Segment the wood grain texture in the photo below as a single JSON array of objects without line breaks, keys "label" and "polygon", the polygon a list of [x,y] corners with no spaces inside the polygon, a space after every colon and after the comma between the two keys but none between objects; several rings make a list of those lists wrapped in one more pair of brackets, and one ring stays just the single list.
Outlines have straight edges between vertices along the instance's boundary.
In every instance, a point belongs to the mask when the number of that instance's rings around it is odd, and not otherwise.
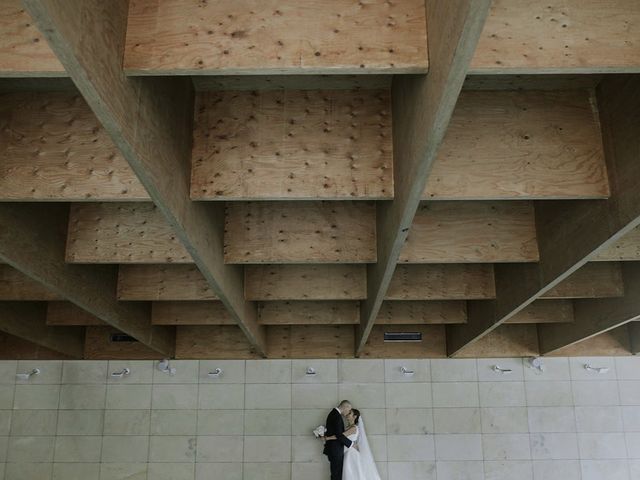
[{"label": "wood grain texture", "polygon": [[251,347],[242,331],[236,326],[206,326],[177,326],[176,343],[176,359],[196,359],[200,360],[211,359],[253,359],[260,358]]},{"label": "wood grain texture", "polygon": [[296,325],[319,324],[325,325],[355,324],[359,323],[359,302],[355,301],[269,301],[260,303],[258,309],[259,322],[264,325]]},{"label": "wood grain texture", "polygon": [[579,74],[556,74],[552,75],[520,74],[504,74],[500,75],[484,74],[468,74],[463,85],[463,90],[470,90],[474,91],[481,90],[497,91],[504,90],[551,91],[582,90],[595,89],[605,75],[601,74],[593,74],[589,75]]},{"label": "wood grain texture", "polygon": [[156,78],[143,82],[127,78],[122,71],[128,16],[129,2],[103,2],[99,0],[24,0],[25,5],[54,51],[61,60],[81,93],[122,153],[160,211],[215,293],[229,310],[240,328],[259,353],[266,354],[266,331],[256,324],[257,308],[243,299],[242,269],[224,265],[223,244],[224,219],[222,208],[190,202],[189,187],[194,95],[192,82],[187,78]]},{"label": "wood grain texture", "polygon": [[535,91],[463,91],[459,98],[452,118],[423,195],[424,199],[457,200],[588,198],[606,198],[610,194],[598,119],[588,90],[551,92]]},{"label": "wood grain texture", "polygon": [[287,90],[320,90],[387,89],[391,86],[392,76],[385,74],[351,75],[332,74],[320,75],[234,75],[192,76],[194,87],[197,92],[220,91]]},{"label": "wood grain texture", "polygon": [[627,356],[631,355],[630,348],[630,339],[625,325],[590,338],[578,343],[560,349],[548,354],[547,356],[569,357],[602,356]]},{"label": "wood grain texture", "polygon": [[487,299],[495,297],[493,266],[489,264],[417,264],[413,265],[398,265],[395,271],[384,300],[456,300]]},{"label": "wood grain texture", "polygon": [[3,0],[0,6],[0,76],[5,77],[10,76],[14,77],[47,76],[66,76],[65,70],[33,22],[30,16],[25,10],[20,0]]},{"label": "wood grain texture", "polygon": [[501,325],[478,341],[456,354],[454,358],[484,358],[517,357],[536,357],[539,355],[536,325]]},{"label": "wood grain texture", "polygon": [[43,302],[0,302],[0,330],[11,335],[15,336],[49,349],[77,359],[83,358],[84,342],[85,333],[82,327],[48,327],[46,321],[47,304]]},{"label": "wood grain texture", "polygon": [[636,227],[624,235],[612,245],[604,250],[597,253],[592,260],[596,261],[640,261],[640,227]]},{"label": "wood grain texture", "polygon": [[557,286],[543,295],[542,298],[589,298],[620,297],[624,295],[624,286],[620,264],[613,262],[608,262],[596,263],[590,262],[578,270]]},{"label": "wood grain texture", "polygon": [[198,74],[349,73],[413,73],[426,71],[427,63],[425,8],[423,0],[408,0],[396,3],[374,0],[356,3],[348,0],[330,0],[300,3],[293,0],[237,0],[233,2],[202,2],[194,0],[167,1],[163,0],[136,0],[130,2],[124,69],[129,74]]},{"label": "wood grain texture", "polygon": [[71,205],[66,253],[66,261],[70,263],[192,263],[191,257],[178,239],[158,208],[150,203],[85,203]]},{"label": "wood grain texture", "polygon": [[375,205],[368,202],[315,202],[263,202],[229,203],[226,208],[225,229],[225,263],[363,263],[376,261],[376,248]]},{"label": "wood grain texture", "polygon": [[173,353],[174,341],[173,332],[163,328],[151,326],[149,310],[146,305],[118,302],[116,298],[117,268],[109,265],[69,265],[64,262],[65,242],[65,228],[68,222],[68,204],[13,204],[0,203],[0,258],[56,294],[135,338],[160,354],[169,355]]},{"label": "wood grain texture", "polygon": [[71,359],[71,357],[38,345],[18,337],[0,332],[0,359],[5,360],[52,360]]},{"label": "wood grain texture", "polygon": [[489,263],[512,262],[536,262],[538,258],[533,206],[530,202],[425,202],[420,205],[415,217],[405,245],[400,256],[400,262],[407,263]]},{"label": "wood grain texture", "polygon": [[537,300],[532,303],[516,314],[508,319],[505,323],[512,324],[574,323],[574,314],[573,303],[568,300]]},{"label": "wood grain texture", "polygon": [[250,300],[360,300],[366,298],[366,271],[364,265],[246,265],[245,270],[245,299]]},{"label": "wood grain texture", "polygon": [[553,0],[549,2],[531,2],[524,0],[494,0],[491,10],[472,62],[470,72],[477,73],[558,73],[640,72],[640,4],[634,0]]},{"label": "wood grain texture", "polygon": [[148,200],[148,195],[123,157],[82,97],[76,93],[58,92],[41,92],[37,93],[12,93],[0,95],[0,142],[5,146],[0,153],[0,201],[100,201]]},{"label": "wood grain texture", "polygon": [[491,0],[426,0],[425,5],[428,30],[430,70],[427,76],[395,77],[392,87],[393,140],[394,154],[394,201],[380,207],[377,213],[377,230],[380,236],[377,242],[377,263],[367,268],[367,300],[361,305],[361,321],[357,333],[356,355],[361,352],[373,327],[404,246],[434,161],[446,131],[491,3]]},{"label": "wood grain texture", "polygon": [[122,333],[108,326],[87,326],[86,331],[84,358],[90,360],[158,360],[158,353],[139,342],[111,342],[111,335],[117,333]]},{"label": "wood grain texture", "polygon": [[199,200],[356,199],[384,199],[393,197],[393,174],[390,100],[388,90],[338,91],[323,90],[313,91],[288,90],[284,91],[233,91],[202,93],[197,98],[191,173],[191,199]]},{"label": "wood grain texture", "polygon": [[[391,326],[383,325],[376,325],[373,328],[368,341],[361,353],[361,358],[441,358],[446,357],[445,328],[441,325],[395,325]],[[389,331],[398,332],[417,332],[422,333],[423,340],[419,342],[400,343],[384,342],[384,333]]]},{"label": "wood grain texture", "polygon": [[70,302],[60,301],[53,301],[47,303],[46,314],[46,324],[50,326],[103,326],[108,325],[101,320],[90,313],[78,307],[74,304]]},{"label": "wood grain texture", "polygon": [[354,358],[354,327],[350,325],[301,325],[279,326],[267,326],[268,332],[269,358],[307,358],[311,359],[334,358]]},{"label": "wood grain texture", "polygon": [[61,299],[60,295],[56,294],[13,267],[5,264],[0,264],[0,300],[5,301],[36,301],[59,300]]},{"label": "wood grain texture", "polygon": [[[640,322],[634,321],[626,324],[629,340],[630,348],[630,352],[635,355],[638,355],[640,352]],[[614,332],[617,330],[609,331]]]},{"label": "wood grain texture", "polygon": [[161,265],[157,264],[143,265],[135,265],[120,265],[118,273],[118,290],[117,295],[119,300],[134,301],[175,301],[198,300],[216,300],[217,296],[212,291],[209,285],[195,265]]},{"label": "wood grain texture", "polygon": [[466,322],[466,303],[463,301],[384,301],[376,320],[376,324],[403,325],[428,324],[454,324]]},{"label": "wood grain texture", "polygon": [[162,302],[152,302],[152,311],[151,322],[155,325],[235,325],[235,322],[222,303],[218,301],[162,301]]}]

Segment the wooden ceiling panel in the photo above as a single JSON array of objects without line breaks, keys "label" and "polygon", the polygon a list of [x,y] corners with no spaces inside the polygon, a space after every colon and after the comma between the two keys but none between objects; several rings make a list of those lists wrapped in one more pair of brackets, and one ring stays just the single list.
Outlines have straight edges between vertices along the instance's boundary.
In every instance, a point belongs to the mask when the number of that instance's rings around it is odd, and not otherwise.
[{"label": "wooden ceiling panel", "polygon": [[402,325],[429,324],[457,324],[466,322],[466,302],[462,301],[384,301],[376,320],[376,324]]},{"label": "wooden ceiling panel", "polygon": [[362,265],[246,265],[245,270],[245,299],[250,300],[360,300],[366,298],[366,268]]},{"label": "wooden ceiling panel", "polygon": [[253,349],[240,329],[236,326],[194,325],[196,326],[176,326],[176,359],[254,359],[261,358]]},{"label": "wooden ceiling panel", "polygon": [[114,359],[129,360],[158,360],[159,354],[143,344],[137,341],[128,341],[116,342],[112,341],[112,334],[122,333],[109,326],[87,326],[86,331],[84,358],[88,360],[110,360]]},{"label": "wooden ceiling panel", "polygon": [[419,207],[400,257],[401,263],[466,263],[537,262],[538,258],[533,206],[531,202],[423,202]]},{"label": "wooden ceiling panel", "polygon": [[222,303],[218,301],[163,301],[152,303],[152,308],[151,323],[155,325],[235,325],[237,324]]},{"label": "wooden ceiling panel", "polygon": [[386,89],[390,88],[393,76],[384,74],[352,75],[326,74],[324,75],[226,75],[204,76],[200,75],[192,77],[195,89],[199,92],[217,91],[290,90],[323,90]]},{"label": "wooden ceiling panel", "polygon": [[53,301],[48,303],[46,313],[46,324],[50,326],[104,326],[108,324],[93,315],[70,302],[62,301]]},{"label": "wooden ceiling panel", "polygon": [[592,259],[595,261],[640,261],[640,227],[636,227],[628,233],[623,236],[610,247],[599,253]]},{"label": "wooden ceiling panel", "polygon": [[[441,325],[374,325],[368,340],[361,353],[361,358],[446,358],[445,326]],[[418,342],[384,342],[384,332],[416,332],[422,334],[422,341]]]},{"label": "wooden ceiling panel", "polygon": [[493,266],[489,264],[417,264],[413,265],[397,265],[385,298],[387,300],[466,300],[495,298],[495,290]]},{"label": "wooden ceiling panel", "polygon": [[410,73],[427,72],[427,49],[424,0],[353,2],[349,0],[328,0],[301,4],[294,0],[237,0],[233,2],[199,2],[192,0],[161,2],[154,0],[136,0],[130,2],[129,18],[123,67],[127,73],[137,75],[210,74],[381,73]]},{"label": "wooden ceiling panel", "polygon": [[555,0],[544,2],[533,2],[526,0],[494,0],[470,69],[471,73],[555,73],[640,72],[640,3],[635,0]]},{"label": "wooden ceiling panel", "polygon": [[175,301],[198,300],[217,300],[217,296],[213,292],[201,273],[195,265],[176,265],[160,264],[142,265],[124,265],[119,266],[118,281],[118,299],[129,301]]},{"label": "wooden ceiling panel", "polygon": [[4,147],[0,152],[0,201],[79,201],[148,200],[148,195],[129,166],[80,94],[65,92],[39,92],[35,93],[9,93],[0,95],[0,142]]},{"label": "wooden ceiling panel", "polygon": [[200,200],[361,199],[387,199],[393,197],[393,182],[390,99],[388,90],[318,90],[312,91],[234,91],[203,93],[197,99],[192,161],[191,199]]},{"label": "wooden ceiling panel", "polygon": [[0,76],[4,77],[57,76],[66,76],[65,70],[24,8],[20,0],[3,0],[0,4]]},{"label": "wooden ceiling panel", "polygon": [[262,202],[230,203],[226,206],[225,235],[225,263],[363,263],[376,261],[376,247],[375,204],[368,202]]},{"label": "wooden ceiling panel", "polygon": [[454,356],[457,358],[485,358],[489,357],[494,358],[507,357],[536,357],[539,355],[537,331],[536,325],[501,325]]},{"label": "wooden ceiling panel", "polygon": [[354,327],[350,325],[300,325],[278,326],[267,326],[269,358],[307,358],[311,359],[326,358],[354,358]]},{"label": "wooden ceiling panel", "polygon": [[6,264],[0,264],[0,300],[5,301],[27,301],[31,300],[36,301],[61,300],[60,296],[46,288],[41,284],[21,272]]},{"label": "wooden ceiling panel", "polygon": [[309,324],[324,325],[355,324],[359,323],[359,302],[355,301],[271,301],[259,303],[258,314],[259,323],[266,325],[305,325]]},{"label": "wooden ceiling panel", "polygon": [[607,198],[609,190],[602,143],[598,119],[588,90],[546,92],[538,91],[466,91],[461,93],[446,135],[431,172],[423,199],[458,200],[590,198]]},{"label": "wooden ceiling panel", "polygon": [[512,324],[525,324],[548,323],[570,323],[574,321],[574,314],[573,305],[570,300],[539,300],[533,302],[518,313],[508,319],[505,323]]},{"label": "wooden ceiling panel", "polygon": [[71,205],[66,253],[66,260],[70,263],[192,263],[191,257],[177,238],[158,209],[152,203],[86,203]]},{"label": "wooden ceiling panel", "polygon": [[615,262],[607,262],[595,263],[591,262],[579,269],[556,287],[547,292],[542,298],[595,298],[620,297],[624,295],[624,286],[620,264]]}]

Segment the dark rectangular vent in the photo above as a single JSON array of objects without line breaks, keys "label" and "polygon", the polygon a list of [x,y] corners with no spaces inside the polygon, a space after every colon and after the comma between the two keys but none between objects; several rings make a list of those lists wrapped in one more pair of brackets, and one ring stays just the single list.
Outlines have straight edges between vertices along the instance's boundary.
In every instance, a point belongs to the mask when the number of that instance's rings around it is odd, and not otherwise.
[{"label": "dark rectangular vent", "polygon": [[137,342],[137,340],[133,337],[126,334],[120,333],[113,333],[115,334],[111,334],[110,338],[111,342]]},{"label": "dark rectangular vent", "polygon": [[422,342],[422,333],[418,332],[384,332],[384,342]]}]

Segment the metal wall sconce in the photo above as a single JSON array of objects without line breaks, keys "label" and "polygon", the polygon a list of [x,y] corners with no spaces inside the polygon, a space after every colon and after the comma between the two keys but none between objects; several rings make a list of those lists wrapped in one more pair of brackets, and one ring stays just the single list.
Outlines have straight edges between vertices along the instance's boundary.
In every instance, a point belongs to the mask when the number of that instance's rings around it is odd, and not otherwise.
[{"label": "metal wall sconce", "polygon": [[210,378],[218,378],[222,377],[223,373],[223,370],[220,368],[216,368],[216,369],[210,372],[208,372],[207,376]]},{"label": "metal wall sconce", "polygon": [[584,369],[588,371],[594,372],[600,374],[604,374],[608,372],[610,370],[609,367],[595,367],[588,363],[584,364]]},{"label": "metal wall sconce", "polygon": [[159,361],[157,366],[158,370],[162,372],[171,376],[175,375],[176,373],[176,368],[170,367],[169,361],[168,359],[164,359],[160,361]]},{"label": "metal wall sconce", "polygon": [[401,366],[400,369],[400,373],[401,371],[402,375],[407,376],[409,377],[414,375],[415,372],[412,370],[405,368],[407,367]]},{"label": "metal wall sconce", "polygon": [[38,368],[34,368],[33,370],[27,373],[17,373],[15,377],[19,380],[29,380],[32,376],[36,376],[40,374],[41,370]]},{"label": "metal wall sconce", "polygon": [[512,373],[512,369],[507,368],[503,368],[496,364],[492,366],[493,371],[502,374],[510,374]]},{"label": "metal wall sconce", "polygon": [[125,367],[120,371],[116,372],[112,372],[111,375],[112,378],[122,378],[126,376],[130,375],[131,372],[130,369]]},{"label": "metal wall sconce", "polygon": [[308,376],[312,377],[317,375],[317,371],[312,367],[307,367],[305,374],[307,376]]}]

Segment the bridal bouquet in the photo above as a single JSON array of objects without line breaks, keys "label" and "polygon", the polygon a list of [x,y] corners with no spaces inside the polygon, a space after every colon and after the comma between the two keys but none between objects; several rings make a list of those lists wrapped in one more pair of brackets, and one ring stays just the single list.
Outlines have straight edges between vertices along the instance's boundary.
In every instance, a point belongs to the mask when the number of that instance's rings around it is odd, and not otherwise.
[{"label": "bridal bouquet", "polygon": [[314,429],[313,432],[314,436],[317,438],[325,436],[326,430],[325,426],[321,425]]}]

